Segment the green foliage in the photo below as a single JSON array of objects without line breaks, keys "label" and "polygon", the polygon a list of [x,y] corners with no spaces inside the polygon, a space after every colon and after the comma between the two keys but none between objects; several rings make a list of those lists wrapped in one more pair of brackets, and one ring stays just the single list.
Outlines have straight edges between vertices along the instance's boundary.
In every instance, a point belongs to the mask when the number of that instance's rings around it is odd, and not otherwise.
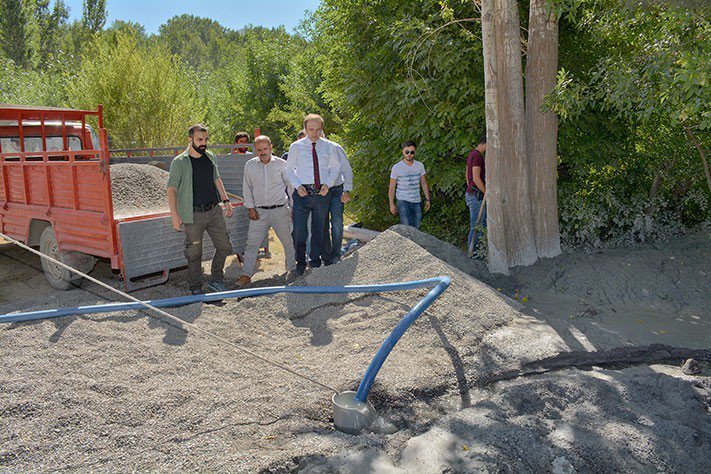
[{"label": "green foliage", "polygon": [[562,97],[558,112],[568,117],[592,104],[638,122],[647,123],[661,120],[668,121],[673,125],[690,125],[706,131],[711,124],[709,77],[711,70],[711,26],[707,16],[708,8],[698,11],[676,7],[667,2],[631,4],[622,0],[599,4],[595,1],[581,2],[590,6],[578,21],[579,33],[587,33],[603,46],[606,54],[599,56],[588,77],[581,83],[576,83],[566,74],[559,76],[557,95]]},{"label": "green foliage", "polygon": [[16,64],[24,67],[30,64],[32,52],[32,47],[30,35],[30,28],[29,24],[31,15],[31,9],[21,0],[0,0],[0,46],[6,57],[10,59]]},{"label": "green foliage", "polygon": [[65,91],[70,79],[69,75],[57,67],[55,62],[43,70],[28,70],[16,65],[10,60],[5,60],[0,63],[0,103],[8,103],[24,105],[65,106],[67,98]]},{"label": "green foliage", "polygon": [[180,57],[187,63],[196,69],[221,67],[225,59],[225,48],[230,37],[234,40],[236,33],[230,34],[228,30],[215,21],[207,18],[203,18],[187,14],[183,14],[172,18],[159,28],[160,34],[158,40],[166,45],[171,53]]},{"label": "green foliage", "polygon": [[[259,127],[274,140],[276,154],[286,149],[300,129],[303,116],[313,111],[324,116],[327,136],[345,145],[356,175],[354,199],[345,211],[371,228],[381,229],[399,221],[386,209],[390,167],[401,159],[400,142],[411,139],[418,143],[418,158],[426,165],[433,207],[423,220],[422,229],[464,247],[469,215],[463,198],[465,157],[484,128],[484,80],[478,6],[469,0],[414,1],[392,0],[324,0],[316,12],[307,15],[296,33],[251,26],[235,32],[210,19],[185,14],[172,18],[151,37],[140,24],[118,21],[105,30],[106,0],[86,0],[83,19],[67,24],[67,9],[63,0],[0,0],[0,102],[48,106],[94,107],[103,104],[112,147],[168,146],[185,143],[185,131],[190,122],[203,121],[211,128],[211,143],[231,143],[235,132]],[[546,104],[559,114],[559,206],[563,243],[569,248],[624,244],[666,238],[711,218],[710,200],[700,159],[683,132],[687,126],[708,149],[710,45],[708,7],[701,1],[681,9],[668,2],[630,2],[626,0],[557,0],[551,3],[560,14],[559,82]],[[520,2],[522,31],[525,37],[528,2]]]},{"label": "green foliage", "polygon": [[82,66],[68,88],[69,104],[74,107],[92,108],[101,103],[104,107],[104,116],[109,135],[111,146],[121,148],[140,147],[156,147],[187,142],[186,131],[191,123],[203,120],[205,115],[197,96],[194,75],[178,58],[170,54],[164,46],[157,44],[144,48],[139,47],[135,35],[120,31],[113,36],[97,37],[82,58]]},{"label": "green foliage", "polygon": [[711,217],[701,161],[686,139],[682,127],[690,126],[703,133],[708,127],[708,104],[711,100],[707,86],[709,69],[709,27],[707,17],[693,10],[674,8],[666,3],[635,5],[622,1],[605,2],[577,0],[573,17],[564,18],[561,25],[561,68],[556,89],[547,103],[562,119],[559,136],[560,173],[559,178],[560,223],[564,244],[569,247],[615,245],[666,238]]},{"label": "green foliage", "polygon": [[329,104],[325,96],[321,63],[323,56],[317,45],[308,39],[314,37],[313,22],[313,15],[309,15],[301,24],[295,51],[293,52],[288,72],[283,78],[279,86],[285,100],[284,105],[280,107],[274,107],[269,115],[268,120],[280,125],[278,133],[278,139],[283,142],[286,149],[302,128],[303,118],[309,113],[318,113],[324,118],[325,124],[324,130],[329,139],[339,142],[342,128],[342,121]]},{"label": "green foliage", "polygon": [[102,30],[106,22],[108,14],[106,7],[106,0],[84,0],[83,7],[82,24],[92,35]]},{"label": "green foliage", "polygon": [[466,238],[468,215],[464,201],[464,158],[484,128],[484,97],[481,37],[478,22],[466,21],[447,24],[455,18],[466,19],[479,17],[473,2],[406,2],[387,0],[377,2],[325,0],[317,12],[314,42],[322,54],[319,64],[323,72],[325,96],[344,123],[343,140],[349,153],[356,177],[353,208],[367,227],[381,229],[397,222],[397,218],[388,213],[387,194],[390,169],[401,158],[400,143],[411,138],[418,143],[418,159],[425,164],[433,197],[432,208],[423,220],[422,228],[440,237],[461,244]]},{"label": "green foliage", "polygon": [[204,80],[202,94],[208,108],[208,120],[216,140],[228,143],[232,142],[235,132],[241,130],[251,133],[253,128],[260,127],[262,133],[270,136],[273,140],[276,152],[286,149],[293,139],[294,133],[290,133],[304,117],[299,117],[296,123],[289,122],[293,117],[280,111],[286,109],[289,101],[284,84],[291,72],[294,59],[306,45],[304,41],[288,34],[284,29],[247,28],[243,31],[240,43],[230,43],[226,49],[224,65],[214,71]]}]

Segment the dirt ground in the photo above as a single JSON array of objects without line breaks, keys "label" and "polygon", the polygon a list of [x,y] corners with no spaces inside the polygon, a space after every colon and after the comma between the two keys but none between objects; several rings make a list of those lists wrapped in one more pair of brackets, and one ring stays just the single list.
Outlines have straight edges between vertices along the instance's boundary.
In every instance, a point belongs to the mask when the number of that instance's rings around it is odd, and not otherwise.
[{"label": "dirt ground", "polygon": [[[0,325],[0,472],[149,470],[350,472],[541,471],[559,472],[624,471],[707,472],[711,469],[711,320],[708,270],[711,266],[711,246],[707,231],[661,246],[562,256],[503,277],[489,275],[482,263],[467,259],[456,249],[417,231],[396,226],[336,265],[315,270],[293,284],[322,285],[391,282],[450,275],[453,284],[407,332],[385,363],[369,396],[380,417],[373,431],[354,437],[333,429],[329,391],[213,341],[134,311]],[[355,389],[378,346],[406,311],[425,294],[425,290],[374,295],[277,295],[224,301],[221,305],[195,304],[169,310],[172,314],[340,390]],[[41,275],[39,258],[0,242],[0,313],[116,301],[108,291],[89,284],[68,292],[53,291]],[[271,260],[262,260],[252,286],[283,284],[283,255],[274,243]],[[144,299],[186,294],[186,271],[177,271],[169,283],[134,293]],[[702,374],[684,375],[679,366],[691,354],[701,362]],[[106,263],[100,263],[91,275],[119,286]],[[240,265],[231,258],[225,276],[236,279]]]}]

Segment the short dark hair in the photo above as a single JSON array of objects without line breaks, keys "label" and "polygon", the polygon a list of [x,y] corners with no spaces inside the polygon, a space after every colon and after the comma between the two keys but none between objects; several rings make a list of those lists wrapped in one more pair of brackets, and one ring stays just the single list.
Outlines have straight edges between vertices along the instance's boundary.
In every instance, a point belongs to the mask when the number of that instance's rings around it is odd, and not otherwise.
[{"label": "short dark hair", "polygon": [[189,137],[193,137],[196,131],[197,132],[208,132],[208,128],[205,125],[198,123],[189,127],[188,132]]},{"label": "short dark hair", "polygon": [[297,135],[297,140],[302,138],[306,136],[306,133],[303,129],[299,131]]},{"label": "short dark hair", "polygon": [[236,143],[240,138],[246,138],[249,143],[250,138],[249,134],[246,132],[237,132],[234,138],[234,142]]},{"label": "short dark hair", "polygon": [[480,136],[478,143],[479,144],[485,144],[487,143],[487,139],[486,132],[483,132]]},{"label": "short dark hair", "polygon": [[416,147],[416,143],[415,142],[411,140],[406,140],[408,141],[403,142],[401,148],[414,147]]}]

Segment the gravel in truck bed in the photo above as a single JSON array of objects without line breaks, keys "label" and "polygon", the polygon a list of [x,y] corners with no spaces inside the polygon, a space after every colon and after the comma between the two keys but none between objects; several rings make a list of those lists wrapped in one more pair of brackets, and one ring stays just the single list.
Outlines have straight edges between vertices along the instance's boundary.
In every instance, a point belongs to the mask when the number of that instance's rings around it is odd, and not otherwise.
[{"label": "gravel in truck bed", "polygon": [[111,165],[110,170],[114,211],[114,216],[117,218],[158,213],[169,211],[166,191],[169,173],[155,166],[140,164],[123,163]]}]

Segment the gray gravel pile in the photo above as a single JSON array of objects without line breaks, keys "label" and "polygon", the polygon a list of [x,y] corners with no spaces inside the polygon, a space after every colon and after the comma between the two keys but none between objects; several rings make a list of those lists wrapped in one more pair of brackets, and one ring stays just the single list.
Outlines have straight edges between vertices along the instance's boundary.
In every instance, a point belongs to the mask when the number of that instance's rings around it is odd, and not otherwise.
[{"label": "gray gravel pile", "polygon": [[337,472],[378,472],[391,474],[457,472],[549,472],[554,473],[603,472],[710,472],[711,461],[708,454],[711,447],[711,377],[692,378],[682,375],[678,367],[655,365],[609,370],[594,368],[588,371],[570,370],[496,383],[487,390],[472,392],[472,407],[440,418],[427,433],[411,438],[396,454],[367,447],[360,450],[346,450],[332,457],[317,457],[302,462],[304,473]]},{"label": "gray gravel pile", "polygon": [[126,163],[110,165],[110,170],[114,215],[118,218],[158,213],[169,211],[166,192],[169,173],[155,166]]},{"label": "gray gravel pile", "polygon": [[[426,252],[419,244],[388,230],[337,265],[311,270],[296,285],[339,285],[396,282],[449,275],[453,284],[404,335],[381,369],[369,398],[385,421],[377,425],[394,434],[373,433],[351,436],[333,430],[329,391],[192,332],[187,333],[137,312],[91,315],[0,326],[0,349],[5,370],[0,372],[0,471],[184,471],[235,472],[240,471],[383,472],[504,471],[633,471],[707,472],[711,434],[709,377],[684,378],[648,368],[583,372],[573,369],[519,378],[519,368],[569,350],[568,340],[541,319],[520,313],[521,304]],[[402,316],[427,292],[420,290],[373,295],[275,295],[224,301],[221,306],[196,304],[169,310],[174,315],[342,391],[355,389],[377,349]],[[104,290],[57,292],[40,299],[36,288],[46,284],[38,270],[36,278],[7,281],[8,289],[0,288],[0,312],[101,303]],[[168,284],[135,293],[144,300],[186,293],[184,272],[176,272]],[[21,272],[0,267],[0,279]],[[486,386],[492,376],[512,378]],[[2,302],[4,290],[14,295]]]},{"label": "gray gravel pile", "polygon": [[[161,470],[254,471],[264,467],[295,467],[294,460],[317,454],[332,454],[347,447],[401,445],[453,406],[441,399],[449,393],[457,406],[460,390],[483,373],[517,368],[526,360],[554,356],[560,343],[556,335],[541,328],[535,345],[515,322],[519,314],[515,307],[492,289],[440,261],[409,240],[388,231],[337,265],[312,271],[301,283],[334,285],[397,282],[450,274],[453,285],[408,331],[383,366],[370,395],[378,410],[395,424],[399,432],[389,436],[372,434],[354,438],[333,430],[329,391],[192,333],[187,334],[135,312],[87,316],[0,327],[3,363],[12,370],[0,371],[0,468],[20,471],[68,468],[75,470]],[[427,292],[421,290],[366,296],[356,294],[342,296],[278,295],[226,301],[223,306],[196,304],[169,311],[183,319],[342,390],[355,389],[378,347],[407,311]],[[91,293],[64,292],[53,303],[56,307],[86,304],[102,299]],[[49,304],[33,299],[2,306],[5,311]],[[144,299],[169,296],[167,285],[138,293]]]},{"label": "gray gravel pile", "polygon": [[703,231],[667,242],[656,244],[647,244],[632,248],[602,250],[588,253],[580,252],[563,254],[553,259],[544,259],[531,266],[512,268],[510,277],[489,274],[485,262],[468,258],[460,249],[409,226],[397,225],[389,229],[408,238],[442,260],[479,279],[497,288],[531,294],[549,293],[564,294],[584,300],[597,307],[615,305],[635,306],[649,310],[676,312],[690,308],[697,312],[707,313],[711,305],[711,271],[711,234]]}]

